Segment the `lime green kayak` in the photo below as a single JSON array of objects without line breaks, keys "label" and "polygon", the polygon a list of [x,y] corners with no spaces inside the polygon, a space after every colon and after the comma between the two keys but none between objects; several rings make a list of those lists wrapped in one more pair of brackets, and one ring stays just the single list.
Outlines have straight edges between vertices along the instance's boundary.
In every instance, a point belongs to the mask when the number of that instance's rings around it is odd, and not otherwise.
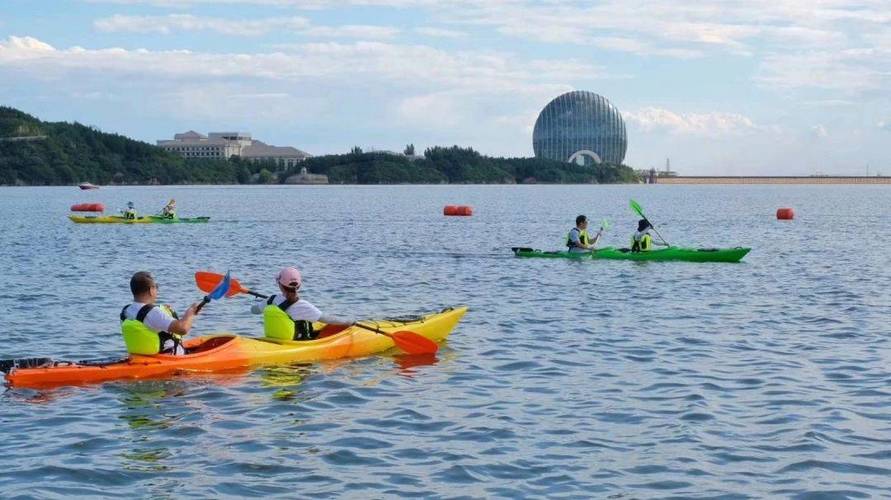
[{"label": "lime green kayak", "polygon": [[91,216],[69,215],[69,219],[76,223],[109,223],[132,224],[158,223],[162,224],[183,223],[205,223],[209,221],[210,217],[205,217],[183,218],[178,217],[170,218],[152,215],[146,216],[140,216],[134,219],[128,219],[122,216],[115,215],[105,216]]},{"label": "lime green kayak", "polygon": [[517,257],[534,258],[602,259],[645,261],[676,261],[699,262],[738,262],[752,249],[743,247],[727,248],[696,248],[670,247],[643,252],[632,252],[627,248],[604,247],[591,252],[543,251],[530,248],[516,247],[511,249]]}]

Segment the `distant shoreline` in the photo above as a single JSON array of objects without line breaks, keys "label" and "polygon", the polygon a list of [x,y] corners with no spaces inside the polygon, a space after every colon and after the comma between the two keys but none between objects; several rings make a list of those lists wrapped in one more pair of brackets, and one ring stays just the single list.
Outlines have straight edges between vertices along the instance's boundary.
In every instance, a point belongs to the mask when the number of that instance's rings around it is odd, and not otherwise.
[{"label": "distant shoreline", "polygon": [[655,178],[655,184],[687,185],[694,184],[823,184],[891,184],[891,176],[673,176],[671,177],[659,177]]}]

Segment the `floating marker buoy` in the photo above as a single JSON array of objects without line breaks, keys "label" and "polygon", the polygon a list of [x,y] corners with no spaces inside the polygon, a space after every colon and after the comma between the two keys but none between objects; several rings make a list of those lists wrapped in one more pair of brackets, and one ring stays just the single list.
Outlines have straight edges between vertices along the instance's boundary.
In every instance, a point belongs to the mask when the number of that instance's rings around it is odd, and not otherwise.
[{"label": "floating marker buoy", "polygon": [[776,214],[777,220],[790,220],[794,219],[794,212],[792,208],[778,208]]},{"label": "floating marker buoy", "polygon": [[443,214],[446,216],[471,216],[473,212],[472,207],[464,205],[446,205],[443,210]]},{"label": "floating marker buoy", "polygon": [[91,212],[102,212],[106,209],[102,203],[81,203],[70,206],[70,211]]}]

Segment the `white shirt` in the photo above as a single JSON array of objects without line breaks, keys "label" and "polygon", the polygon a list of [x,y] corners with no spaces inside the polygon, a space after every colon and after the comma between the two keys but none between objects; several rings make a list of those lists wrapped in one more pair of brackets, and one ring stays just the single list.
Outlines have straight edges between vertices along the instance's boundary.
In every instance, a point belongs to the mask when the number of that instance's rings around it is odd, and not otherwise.
[{"label": "white shirt", "polygon": [[[301,320],[313,322],[319,321],[323,314],[316,306],[301,298],[289,307],[285,312],[295,321],[301,321]],[[283,295],[277,294],[272,303],[277,306],[281,304],[286,300]]]},{"label": "white shirt", "polygon": [[[146,327],[155,332],[169,332],[170,324],[176,320],[160,307],[154,307],[146,316],[143,321]],[[133,303],[124,310],[125,318],[135,320],[139,312],[146,304],[140,303]]]}]

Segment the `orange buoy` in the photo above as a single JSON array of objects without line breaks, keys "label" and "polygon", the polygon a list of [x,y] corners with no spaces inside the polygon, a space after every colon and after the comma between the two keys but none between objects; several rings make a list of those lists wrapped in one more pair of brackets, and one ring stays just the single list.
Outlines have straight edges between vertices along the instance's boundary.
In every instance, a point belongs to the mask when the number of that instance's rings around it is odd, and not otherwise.
[{"label": "orange buoy", "polygon": [[778,208],[776,214],[777,220],[790,220],[794,219],[794,212],[792,208]]},{"label": "orange buoy", "polygon": [[93,212],[102,212],[106,209],[102,203],[81,203],[70,206],[70,211]]},{"label": "orange buoy", "polygon": [[473,212],[472,207],[464,205],[446,205],[443,210],[443,214],[446,216],[471,216]]}]

